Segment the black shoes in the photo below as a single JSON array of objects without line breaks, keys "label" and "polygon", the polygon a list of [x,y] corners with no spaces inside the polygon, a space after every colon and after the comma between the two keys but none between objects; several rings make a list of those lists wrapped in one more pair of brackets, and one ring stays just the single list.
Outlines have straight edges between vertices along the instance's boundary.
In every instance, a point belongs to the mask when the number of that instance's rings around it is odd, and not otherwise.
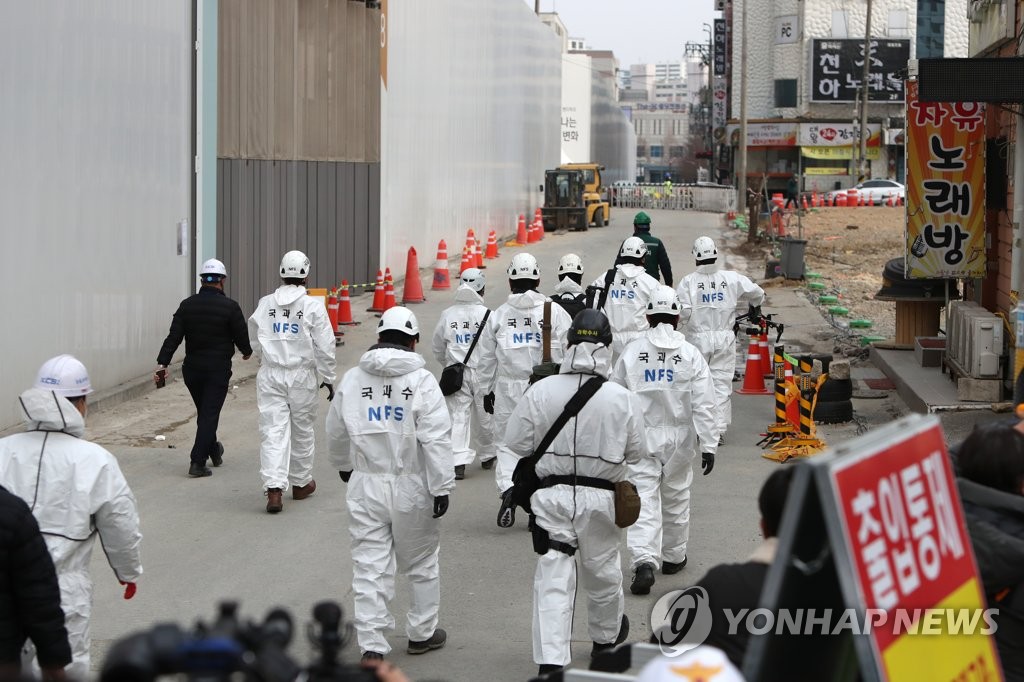
[{"label": "black shoes", "polygon": [[539,667],[538,676],[543,677],[548,675],[562,670],[564,666],[549,664],[540,664]]},{"label": "black shoes", "polygon": [[502,528],[509,528],[513,526],[515,521],[515,505],[513,499],[513,488],[510,488],[501,494],[501,503],[497,518],[497,525]]},{"label": "black shoes", "polygon": [[200,464],[192,461],[187,475],[194,478],[211,476],[213,472],[210,468],[206,467],[205,464]]},{"label": "black shoes", "polygon": [[361,659],[363,662],[370,661],[384,661],[384,655],[378,652],[371,651],[363,652]]},{"label": "black shoes", "polygon": [[465,465],[458,465],[454,467],[454,476],[455,480],[463,480],[465,477]]},{"label": "black shoes", "polygon": [[481,463],[481,468],[485,470],[489,470],[493,468],[496,458],[490,458],[492,459],[482,460]]},{"label": "black shoes", "polygon": [[210,459],[213,467],[220,467],[223,461],[224,447],[222,443],[218,441],[215,444],[215,452],[210,454]]},{"label": "black shoes", "polygon": [[646,595],[650,593],[651,587],[655,584],[654,565],[649,563],[643,563],[636,568],[630,590],[633,595]]},{"label": "black shoes", "polygon": [[411,655],[416,655],[426,653],[432,650],[443,648],[447,640],[446,632],[440,628],[436,628],[434,633],[428,640],[420,641],[414,641],[410,640],[408,644],[407,653]]},{"label": "black shoes", "polygon": [[662,573],[665,575],[670,575],[678,573],[687,565],[687,557],[684,557],[683,561],[679,563],[664,561],[662,563]]},{"label": "black shoes", "polygon": [[614,642],[605,644],[594,642],[592,647],[591,658],[598,656],[602,652],[610,650],[625,641],[629,633],[629,620],[624,613],[620,622],[620,629]]}]

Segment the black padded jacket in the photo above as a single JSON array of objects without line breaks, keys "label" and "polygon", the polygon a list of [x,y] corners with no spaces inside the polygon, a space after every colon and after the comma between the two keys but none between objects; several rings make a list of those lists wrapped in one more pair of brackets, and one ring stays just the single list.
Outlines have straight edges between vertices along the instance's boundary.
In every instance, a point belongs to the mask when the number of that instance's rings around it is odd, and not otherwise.
[{"label": "black padded jacket", "polygon": [[239,305],[216,287],[203,286],[198,293],[182,301],[173,317],[169,333],[162,345],[157,361],[158,365],[169,365],[173,355],[184,338],[186,346],[185,365],[195,369],[228,369],[236,346],[243,355],[252,354],[246,321]]},{"label": "black padded jacket", "polygon": [[36,521],[26,502],[0,486],[0,663],[20,663],[21,649],[26,639],[31,639],[36,648],[38,661],[42,667],[62,667],[68,665],[72,659],[63,613],[60,603],[60,589],[52,560]]}]

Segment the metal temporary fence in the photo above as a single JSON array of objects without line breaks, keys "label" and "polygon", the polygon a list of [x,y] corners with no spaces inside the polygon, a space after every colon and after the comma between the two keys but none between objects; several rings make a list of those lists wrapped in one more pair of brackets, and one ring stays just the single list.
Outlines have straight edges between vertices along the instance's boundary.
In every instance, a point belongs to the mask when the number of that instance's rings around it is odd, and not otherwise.
[{"label": "metal temporary fence", "polygon": [[695,185],[631,184],[614,186],[609,189],[613,205],[625,208],[683,210],[689,210],[715,212],[727,212],[736,210],[736,189],[729,186],[707,185],[708,186]]}]

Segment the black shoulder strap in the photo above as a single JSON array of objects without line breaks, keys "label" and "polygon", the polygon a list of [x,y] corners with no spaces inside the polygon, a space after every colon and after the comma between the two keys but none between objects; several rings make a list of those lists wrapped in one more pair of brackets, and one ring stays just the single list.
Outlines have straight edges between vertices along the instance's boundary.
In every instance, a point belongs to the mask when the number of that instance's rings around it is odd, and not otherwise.
[{"label": "black shoulder strap", "polygon": [[605,305],[610,287],[614,280],[616,272],[616,268],[614,267],[607,271],[604,282],[604,287],[599,297],[597,309],[602,311]]},{"label": "black shoulder strap", "polygon": [[470,358],[484,329],[484,327],[491,311],[488,309],[482,319],[479,327],[463,360],[463,364],[468,364]]},{"label": "black shoulder strap", "polygon": [[557,435],[567,423],[570,418],[576,415],[605,382],[606,378],[599,376],[594,376],[581,386],[571,399],[567,403],[564,409],[549,429],[533,454],[532,459],[536,462],[547,450]]}]

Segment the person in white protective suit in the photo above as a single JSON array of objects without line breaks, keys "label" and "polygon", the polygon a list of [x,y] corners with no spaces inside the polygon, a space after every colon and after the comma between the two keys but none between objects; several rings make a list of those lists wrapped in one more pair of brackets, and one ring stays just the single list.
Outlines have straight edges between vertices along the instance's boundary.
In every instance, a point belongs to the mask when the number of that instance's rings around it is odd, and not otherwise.
[{"label": "person in white protective suit", "polygon": [[680,309],[678,297],[673,287],[661,285],[648,304],[647,317],[651,327],[643,336],[628,343],[615,365],[611,378],[637,395],[643,415],[646,446],[652,457],[642,459],[631,472],[630,479],[637,487],[641,498],[640,517],[627,531],[627,543],[634,575],[630,590],[635,595],[648,595],[655,581],[654,573],[660,564],[663,574],[676,574],[686,566],[693,464],[699,441],[704,475],[713,469],[718,438],[713,385],[708,366],[701,353],[676,330]]},{"label": "person in white protective suit", "polygon": [[261,298],[248,323],[251,346],[261,361],[256,383],[259,416],[261,475],[267,499],[266,510],[270,513],[277,513],[283,510],[283,492],[291,483],[293,500],[302,500],[313,494],[317,487],[312,475],[314,459],[314,425],[317,415],[318,387],[327,389],[329,401],[333,398],[336,365],[334,336],[323,301],[306,295],[305,283],[310,271],[310,260],[301,251],[289,251],[281,258],[280,273],[283,283],[275,292]]},{"label": "person in white protective suit", "polygon": [[696,271],[683,278],[677,289],[681,307],[680,317],[683,332],[688,340],[700,350],[709,366],[716,396],[716,411],[719,421],[719,443],[724,443],[724,435],[732,421],[731,396],[736,360],[734,327],[737,307],[744,302],[757,307],[763,303],[765,296],[763,289],[747,277],[734,271],[720,270],[716,264],[718,253],[715,242],[706,235],[696,238],[692,251],[696,261]]},{"label": "person in white protective suit", "polygon": [[594,281],[590,288],[597,293],[596,307],[607,315],[613,332],[612,357],[617,358],[626,344],[633,339],[641,336],[648,327],[646,316],[647,304],[660,283],[646,272],[647,245],[640,237],[632,236],[624,240],[620,248],[615,267]]},{"label": "person in white protective suit", "polygon": [[[580,582],[587,599],[589,633],[593,656],[622,642],[628,634],[629,622],[625,616],[620,557],[621,532],[615,523],[614,483],[625,480],[629,468],[648,455],[643,438],[643,419],[636,396],[618,384],[607,381],[559,432],[535,464],[541,487],[530,496],[535,549],[539,554],[534,580],[533,654],[542,676],[570,663],[570,646],[577,578],[576,554],[579,558]],[[516,407],[508,421],[506,444],[516,458],[531,457],[568,403],[586,382],[595,377],[606,378],[610,370],[612,333],[605,314],[595,310],[584,310],[574,318],[560,372],[533,385]]]},{"label": "person in white protective suit", "polygon": [[[90,614],[92,606],[92,582],[88,568],[97,536],[116,578],[125,586],[124,599],[132,599],[143,570],[140,555],[141,536],[136,500],[113,455],[99,445],[83,440],[88,395],[93,391],[86,367],[71,355],[60,355],[41,365],[35,386],[21,393],[19,400],[26,431],[0,439],[0,484],[29,504],[46,542],[56,570],[61,593],[61,603],[73,659],[65,671],[71,679],[88,680],[90,673]],[[40,673],[34,659],[31,663],[36,675]]]},{"label": "person in white protective suit", "polygon": [[586,293],[582,285],[582,279],[584,272],[582,260],[577,254],[569,253],[560,258],[557,271],[558,282],[550,299],[559,304],[571,318],[586,307]]},{"label": "person in white protective suit", "polygon": [[[470,444],[474,425],[482,465],[489,469],[495,457],[492,427],[493,417],[483,409],[483,396],[478,377],[479,349],[475,348],[464,370],[462,388],[454,394],[445,397],[452,423],[452,437],[453,457],[456,481],[464,478],[466,465],[472,463],[477,454]],[[432,335],[432,348],[435,358],[442,367],[463,362],[475,336],[481,331],[481,323],[488,309],[483,302],[486,280],[483,272],[476,268],[469,268],[460,275],[461,283],[455,294],[455,303],[443,312]]]},{"label": "person in white protective suit", "polygon": [[511,292],[506,302],[489,317],[476,350],[480,359],[480,385],[483,393],[485,409],[492,413],[497,458],[496,483],[501,500],[497,520],[498,527],[508,528],[514,525],[515,508],[511,493],[515,458],[505,445],[503,437],[509,416],[528,388],[533,367],[541,363],[543,356],[542,331],[545,301],[550,303],[550,321],[551,357],[553,362],[561,362],[567,333],[572,321],[564,310],[539,293],[540,271],[537,261],[530,253],[519,253],[514,256],[507,270]]},{"label": "person in white protective suit", "polygon": [[439,518],[446,513],[454,483],[450,417],[437,381],[424,367],[424,358],[414,351],[420,332],[415,316],[406,308],[394,307],[383,313],[378,326],[378,342],[362,355],[357,366],[344,373],[326,422],[330,460],[346,483],[353,575],[355,629],[364,660],[381,659],[392,650],[383,633],[396,625],[387,605],[394,596],[395,567],[412,585],[406,632],[409,640],[407,654],[421,654],[445,646],[446,632],[437,626],[440,601],[439,554]]}]

